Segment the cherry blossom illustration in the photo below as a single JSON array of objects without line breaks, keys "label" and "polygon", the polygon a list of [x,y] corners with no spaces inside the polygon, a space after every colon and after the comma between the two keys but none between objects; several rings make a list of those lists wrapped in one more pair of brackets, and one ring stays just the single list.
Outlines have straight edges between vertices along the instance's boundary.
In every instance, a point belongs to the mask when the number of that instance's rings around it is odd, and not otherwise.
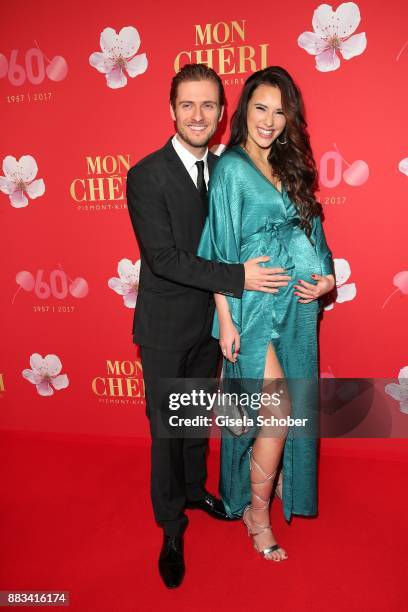
[{"label": "cherry blossom illustration", "polygon": [[109,287],[118,294],[123,296],[124,305],[129,308],[135,308],[139,284],[140,270],[140,260],[137,260],[134,264],[128,259],[121,259],[118,264],[118,272],[119,278],[115,277],[110,278],[108,282]]},{"label": "cherry blossom illustration", "polygon": [[63,365],[57,355],[51,354],[46,355],[44,359],[40,354],[35,353],[30,356],[30,363],[31,369],[23,369],[22,376],[27,380],[36,386],[38,394],[42,396],[52,396],[55,390],[60,390],[68,387],[69,381],[67,374],[60,374]]},{"label": "cherry blossom illustration", "polygon": [[148,65],[147,57],[145,53],[137,55],[136,54],[140,46],[140,37],[138,31],[132,26],[122,27],[118,35],[113,28],[108,27],[104,29],[100,36],[100,44],[102,52],[95,52],[90,55],[89,60],[89,64],[105,75],[108,87],[115,89],[125,87],[127,83],[127,78],[125,72],[132,78],[133,78],[145,72]]},{"label": "cherry blossom illustration", "polygon": [[314,32],[306,31],[298,37],[298,45],[310,54],[315,56],[316,69],[322,72],[336,71],[340,66],[340,60],[335,51],[339,51],[345,61],[363,53],[366,48],[367,42],[365,32],[353,35],[361,20],[359,7],[353,2],[342,3],[334,12],[329,4],[321,4],[314,12],[312,22]]},{"label": "cherry blossom illustration", "polygon": [[[336,303],[341,303],[353,300],[356,296],[357,291],[355,283],[346,283],[351,275],[351,269],[349,263],[344,259],[334,259],[334,264],[336,280],[337,294]],[[331,310],[335,307],[333,303],[326,306],[324,310]]]},{"label": "cherry blossom illustration", "polygon": [[384,303],[382,307],[384,309],[391,297],[397,293],[400,292],[405,295],[408,295],[408,271],[402,271],[398,273],[393,277],[393,285],[398,288],[392,292],[387,298]]},{"label": "cherry blossom illustration", "polygon": [[400,403],[400,409],[404,414],[408,414],[408,366],[404,366],[400,371],[398,375],[399,384],[393,383],[389,384],[385,386],[385,392],[392,397],[392,398]]},{"label": "cherry blossom illustration", "polygon": [[3,163],[3,171],[5,176],[0,176],[0,191],[8,195],[12,206],[18,208],[27,206],[29,202],[27,196],[32,199],[42,196],[45,191],[45,185],[43,179],[38,179],[34,180],[38,172],[38,167],[34,158],[30,155],[24,155],[18,160],[14,157],[9,155],[4,158]]},{"label": "cherry blossom illustration", "polygon": [[398,168],[400,172],[408,176],[408,157],[403,159],[399,162]]}]

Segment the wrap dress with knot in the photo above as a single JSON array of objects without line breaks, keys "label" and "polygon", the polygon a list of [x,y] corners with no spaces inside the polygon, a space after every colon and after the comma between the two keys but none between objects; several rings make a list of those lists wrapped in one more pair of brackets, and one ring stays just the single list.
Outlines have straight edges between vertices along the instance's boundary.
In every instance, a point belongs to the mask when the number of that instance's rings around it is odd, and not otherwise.
[{"label": "wrap dress with knot", "polygon": [[[316,300],[306,304],[299,303],[293,288],[300,278],[312,283],[311,274],[334,274],[332,255],[326,242],[320,217],[313,218],[310,240],[299,226],[299,213],[284,189],[279,192],[256,166],[242,147],[236,146],[226,151],[219,160],[212,175],[209,192],[209,211],[197,254],[206,259],[229,263],[244,263],[249,259],[267,254],[271,260],[262,265],[284,268],[291,279],[286,287],[280,287],[277,294],[244,290],[242,299],[226,296],[233,322],[241,336],[240,351],[235,365],[224,359],[223,378],[234,378],[263,380],[268,345],[272,344],[286,379],[303,381],[292,396],[291,417],[303,417],[307,410],[317,411],[317,393],[308,393],[306,381],[312,381],[315,389],[318,375],[317,322],[320,306]],[[294,514],[311,516],[317,514],[317,492],[316,479],[317,441],[315,436],[293,436],[290,429],[283,450],[283,510],[286,521]],[[229,516],[240,516],[250,500],[249,460],[248,451],[254,441],[254,437],[236,437],[225,431],[221,446],[220,492]],[[219,339],[219,322],[215,313],[212,335]]]}]

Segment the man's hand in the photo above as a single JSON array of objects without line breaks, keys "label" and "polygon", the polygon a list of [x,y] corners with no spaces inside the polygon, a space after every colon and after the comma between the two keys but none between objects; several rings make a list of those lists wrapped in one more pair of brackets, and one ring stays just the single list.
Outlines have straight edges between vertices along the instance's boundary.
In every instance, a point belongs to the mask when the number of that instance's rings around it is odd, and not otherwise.
[{"label": "man's hand", "polygon": [[270,257],[266,256],[256,257],[245,262],[244,266],[245,272],[245,282],[244,289],[246,290],[259,291],[271,293],[277,293],[280,287],[288,285],[288,281],[290,281],[291,277],[284,274],[285,270],[282,268],[262,267],[258,265],[259,263],[269,261]]},{"label": "man's hand", "polygon": [[311,276],[316,282],[316,284],[312,284],[304,280],[298,280],[299,284],[294,286],[295,291],[294,295],[298,297],[298,302],[303,303],[308,303],[319,298],[332,290],[335,285],[335,279],[333,275],[322,276],[317,274],[312,274]]}]

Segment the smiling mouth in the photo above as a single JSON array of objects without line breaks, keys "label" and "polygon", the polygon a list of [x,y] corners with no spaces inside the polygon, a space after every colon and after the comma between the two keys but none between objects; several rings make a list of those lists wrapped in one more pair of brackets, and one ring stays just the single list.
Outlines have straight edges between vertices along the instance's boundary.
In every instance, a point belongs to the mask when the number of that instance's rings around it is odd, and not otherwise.
[{"label": "smiling mouth", "polygon": [[272,137],[275,130],[273,129],[268,130],[264,129],[258,127],[257,129],[260,136],[264,138],[270,138]]},{"label": "smiling mouth", "polygon": [[205,130],[207,126],[203,125],[198,126],[196,125],[188,125],[188,127],[192,130],[196,132],[201,132]]}]

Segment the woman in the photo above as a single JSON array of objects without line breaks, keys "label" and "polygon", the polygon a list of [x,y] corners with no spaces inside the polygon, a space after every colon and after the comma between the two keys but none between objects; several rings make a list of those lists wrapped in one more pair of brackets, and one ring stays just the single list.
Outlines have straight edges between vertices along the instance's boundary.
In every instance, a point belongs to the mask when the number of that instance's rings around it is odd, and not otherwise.
[{"label": "woman", "polygon": [[[321,223],[321,207],[314,196],[317,186],[317,172],[306,129],[302,96],[288,72],[280,67],[270,67],[252,74],[246,81],[235,113],[232,119],[230,140],[212,176],[209,199],[209,215],[200,244],[199,256],[225,262],[243,262],[252,257],[264,255],[271,257],[267,264],[275,268],[275,279],[267,293],[245,291],[241,299],[215,295],[217,311],[212,335],[219,338],[224,358],[224,377],[261,380],[280,379],[303,379],[291,395],[291,415],[302,416],[312,403],[316,409],[316,397],[306,383],[318,379],[317,322],[319,311],[319,298],[333,289],[335,284],[332,256],[327,246]],[[287,558],[286,551],[276,543],[269,521],[269,504],[282,454],[283,478],[276,486],[282,500],[285,518],[289,520],[292,514],[313,515],[317,513],[316,490],[316,439],[292,435],[285,436],[258,435],[254,438],[223,436],[221,455],[221,494],[229,515],[242,515],[256,549],[268,560],[280,561]]]}]

